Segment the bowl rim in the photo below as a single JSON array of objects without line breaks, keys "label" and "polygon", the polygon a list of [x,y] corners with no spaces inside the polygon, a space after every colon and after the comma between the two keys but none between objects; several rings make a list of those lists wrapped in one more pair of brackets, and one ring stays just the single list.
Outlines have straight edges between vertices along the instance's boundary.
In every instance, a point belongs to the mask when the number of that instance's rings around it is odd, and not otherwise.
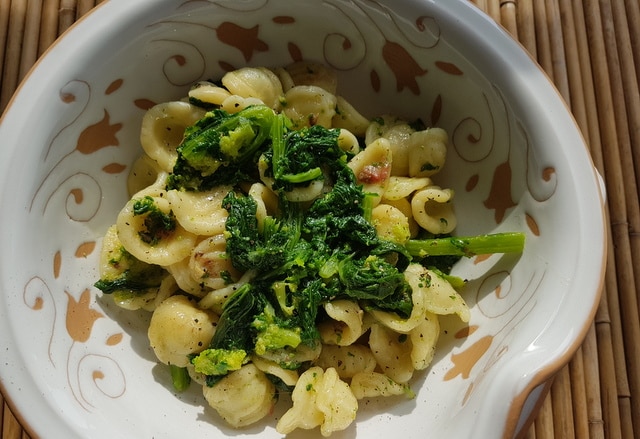
[{"label": "bowl rim", "polygon": [[[534,419],[551,385],[551,380],[571,359],[582,343],[594,319],[603,291],[608,250],[607,218],[605,209],[606,193],[603,181],[594,164],[584,137],[579,128],[571,109],[550,77],[520,42],[478,6],[464,0],[456,0],[460,6],[474,9],[484,21],[484,26],[500,33],[510,41],[506,44],[515,44],[531,61],[539,73],[542,73],[573,123],[572,127],[578,134],[587,153],[598,188],[598,197],[601,203],[602,231],[603,244],[598,285],[595,287],[596,293],[587,318],[581,328],[577,328],[571,344],[563,347],[563,352],[546,363],[527,381],[527,385],[512,398],[502,431],[502,438],[510,438],[523,433]],[[0,117],[0,129],[11,113],[13,105],[25,92],[25,85],[49,58],[52,52],[68,42],[80,28],[88,21],[100,19],[104,11],[111,7],[117,7],[118,1],[102,2],[76,21],[57,38],[36,61],[21,80]],[[7,385],[0,374],[0,389],[3,397],[20,423],[34,438],[38,436],[37,429],[32,425],[33,417],[29,418],[25,415],[28,411],[20,408],[18,392],[10,390],[15,384]],[[529,398],[537,389],[541,389],[527,418],[523,420],[522,415]],[[433,0],[414,0],[427,2]],[[138,6],[145,4],[141,1]]]}]

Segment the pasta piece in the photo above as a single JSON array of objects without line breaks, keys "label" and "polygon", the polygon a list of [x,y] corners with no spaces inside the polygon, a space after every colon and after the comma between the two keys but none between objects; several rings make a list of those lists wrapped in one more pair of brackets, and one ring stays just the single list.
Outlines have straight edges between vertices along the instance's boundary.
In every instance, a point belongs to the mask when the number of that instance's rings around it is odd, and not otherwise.
[{"label": "pasta piece", "polygon": [[196,297],[204,297],[210,289],[205,286],[201,281],[193,277],[191,269],[189,265],[190,261],[190,255],[181,260],[165,267],[172,276],[181,290]]},{"label": "pasta piece", "polygon": [[278,204],[277,196],[268,188],[264,184],[258,183],[253,183],[248,191],[248,195],[252,197],[256,202],[257,207],[256,212],[256,218],[258,225],[258,230],[262,233],[265,218],[276,213],[277,212]]},{"label": "pasta piece", "polygon": [[153,312],[148,329],[148,338],[156,356],[162,363],[183,367],[189,364],[189,355],[201,352],[207,348],[214,334],[218,316],[205,310],[198,309],[186,296],[178,295],[173,295],[162,302]]},{"label": "pasta piece", "polygon": [[135,310],[142,309],[146,311],[154,311],[161,302],[178,291],[178,288],[173,277],[167,274],[162,280],[159,288],[151,289],[135,294],[121,294],[117,291],[113,293],[113,299],[115,304],[124,309],[131,310]]},{"label": "pasta piece", "polygon": [[173,276],[167,275],[162,281],[157,294],[153,301],[149,302],[148,304],[143,307],[144,310],[152,312],[163,302],[168,298],[175,294],[180,290]]},{"label": "pasta piece", "polygon": [[210,309],[219,314],[221,314],[225,302],[231,295],[235,291],[255,277],[255,273],[247,270],[237,282],[226,286],[225,287],[207,292],[205,296],[201,298],[198,304],[199,307],[205,309]]},{"label": "pasta piece", "polygon": [[347,383],[341,380],[338,374],[334,368],[329,368],[325,370],[316,399],[316,404],[321,413],[325,416],[320,427],[321,434],[326,438],[336,431],[341,431],[347,428],[355,419],[358,407],[358,402]]},{"label": "pasta piece", "polygon": [[453,204],[451,203],[453,196],[453,190],[449,189],[443,189],[437,186],[430,186],[417,192],[413,197],[411,203],[412,207],[413,217],[420,226],[429,232],[435,234],[446,234],[451,232],[455,229],[457,222],[453,209]]},{"label": "pasta piece", "polygon": [[272,109],[277,110],[280,106],[284,93],[278,76],[270,70],[264,67],[246,67],[228,72],[221,79],[223,86],[229,90],[231,94],[246,98],[254,98],[259,100]]},{"label": "pasta piece", "polygon": [[254,364],[250,363],[227,375],[212,387],[203,386],[203,394],[209,405],[216,410],[221,417],[230,425],[235,428],[245,427],[258,421],[270,413],[275,403],[275,385]]},{"label": "pasta piece", "polygon": [[318,408],[316,404],[317,395],[324,372],[322,368],[314,366],[302,373],[296,384],[291,396],[293,404],[283,415],[278,422],[276,426],[276,431],[281,434],[286,435],[298,428],[308,430],[320,426],[324,419],[324,415]]},{"label": "pasta piece", "polygon": [[470,311],[468,306],[462,297],[453,287],[450,283],[431,270],[425,269],[428,275],[426,300],[425,304],[427,309],[432,313],[441,315],[452,314],[457,314],[460,319],[464,322],[468,322],[470,318]]},{"label": "pasta piece", "polygon": [[267,360],[258,356],[253,356],[251,361],[255,364],[257,368],[264,372],[265,374],[274,376],[280,379],[286,386],[294,386],[299,378],[299,374],[296,370],[286,369],[283,368],[275,362]]},{"label": "pasta piece", "polygon": [[[155,212],[159,212],[170,219],[174,218],[169,203],[166,199],[166,192],[152,187],[149,191],[142,191],[135,195],[125,206],[118,215],[116,223],[119,238],[126,250],[139,260],[152,264],[166,266],[176,263],[189,255],[196,242],[196,235],[186,231],[176,220],[168,224],[163,220],[162,229],[157,230],[157,224],[160,220],[151,216]],[[149,198],[151,199],[155,210],[142,213],[136,213],[136,204]]]},{"label": "pasta piece", "polygon": [[362,115],[344,98],[338,95],[336,98],[336,113],[332,119],[332,126],[336,128],[340,128],[348,130],[356,136],[364,137],[367,129],[370,123],[370,121]]},{"label": "pasta piece", "polygon": [[351,380],[350,387],[355,397],[359,399],[382,396],[384,397],[404,394],[410,396],[414,396],[406,384],[400,384],[392,380],[387,376],[378,372],[362,372],[355,375]]},{"label": "pasta piece", "polygon": [[409,381],[413,375],[414,370],[410,354],[412,349],[411,341],[407,335],[403,334],[399,334],[380,324],[374,324],[370,329],[369,343],[371,351],[383,373],[397,383],[405,383]]},{"label": "pasta piece", "polygon": [[214,236],[203,239],[193,250],[189,259],[189,268],[191,272],[191,277],[208,288],[216,289],[220,289],[232,282],[236,282],[241,277],[241,273],[234,268],[226,252],[226,241],[223,234]]},{"label": "pasta piece", "polygon": [[335,95],[337,91],[337,84],[338,80],[335,70],[329,68],[325,65],[320,63],[309,61],[299,61],[286,66],[285,69],[292,81],[297,86],[303,85],[308,86],[316,86],[325,90],[329,93]]},{"label": "pasta piece", "polygon": [[158,288],[153,289],[147,289],[135,294],[123,294],[118,291],[113,293],[113,302],[119,307],[128,310],[133,310],[146,309],[153,304],[158,294]]},{"label": "pasta piece", "polygon": [[362,184],[364,192],[378,195],[373,201],[374,206],[378,204],[388,185],[392,163],[392,155],[389,143],[386,139],[381,138],[370,144],[366,148],[351,159],[348,164],[354,173],[359,184]]},{"label": "pasta piece", "polygon": [[372,209],[371,221],[375,228],[378,236],[386,240],[394,242],[399,244],[403,244],[407,242],[411,236],[411,232],[409,226],[409,220],[405,214],[395,207],[388,204],[380,204]]},{"label": "pasta piece", "polygon": [[424,321],[409,333],[410,340],[412,345],[411,358],[414,369],[419,370],[424,370],[429,366],[434,357],[437,343],[440,332],[440,327],[437,315],[427,311]]},{"label": "pasta piece", "polygon": [[346,129],[341,129],[337,141],[339,146],[343,151],[348,152],[354,155],[360,153],[360,146],[358,140],[354,134],[350,131]]},{"label": "pasta piece", "polygon": [[297,383],[292,394],[293,406],[282,416],[275,429],[282,434],[287,434],[298,428],[305,429],[310,429],[320,426],[321,435],[328,437],[334,432],[346,429],[355,419],[358,403],[348,384],[341,380],[335,369],[331,368],[325,370],[315,365],[303,373]]},{"label": "pasta piece", "polygon": [[204,103],[219,106],[221,106],[225,99],[232,95],[227,89],[226,89],[207,81],[201,81],[194,85],[188,93],[189,98]]},{"label": "pasta piece", "polygon": [[345,346],[353,344],[362,334],[362,321],[364,312],[356,302],[348,300],[334,300],[324,304],[324,308],[327,314],[331,319],[320,324],[318,328],[322,339],[324,343]]},{"label": "pasta piece", "polygon": [[388,185],[383,195],[383,200],[399,200],[408,198],[415,192],[425,188],[431,184],[431,180],[425,177],[421,178],[418,177],[390,176]]},{"label": "pasta piece", "polygon": [[297,85],[286,92],[283,113],[292,120],[293,127],[297,129],[314,125],[320,125],[326,128],[330,128],[335,114],[336,100],[335,96],[321,87],[310,85]]},{"label": "pasta piece", "polygon": [[417,237],[421,229],[420,227],[413,217],[413,213],[410,201],[405,198],[403,198],[396,200],[390,200],[383,197],[383,201],[384,203],[394,207],[404,214],[407,219],[411,238]]},{"label": "pasta piece", "polygon": [[186,191],[170,190],[166,192],[166,197],[177,220],[184,229],[197,235],[209,236],[220,234],[225,230],[226,219],[228,215],[227,210],[222,207],[222,200],[233,188],[227,185],[222,185],[208,191]]},{"label": "pasta piece", "polygon": [[261,105],[265,104],[259,99],[254,97],[247,97],[247,98],[237,95],[231,95],[223,101],[219,108],[231,114],[233,114],[245,109],[252,105]]},{"label": "pasta piece", "polygon": [[411,135],[415,130],[405,121],[396,117],[386,115],[382,117],[375,119],[369,126],[366,131],[365,140],[366,145],[369,145],[379,138],[384,138],[388,140],[392,154],[393,160],[391,171],[391,175],[400,176],[409,176],[409,160],[410,144],[409,139]]},{"label": "pasta piece", "polygon": [[144,153],[133,164],[127,179],[127,188],[128,194],[131,198],[136,193],[152,185],[164,186],[166,181],[167,173],[161,170],[157,163]]},{"label": "pasta piece", "polygon": [[324,345],[320,355],[314,364],[324,369],[333,368],[337,371],[340,377],[345,379],[350,378],[359,373],[373,371],[377,365],[376,360],[368,346],[356,344],[348,346]]},{"label": "pasta piece", "polygon": [[295,86],[293,79],[288,71],[285,68],[279,67],[274,70],[274,72],[278,77],[281,83],[283,90],[285,93],[289,90]]},{"label": "pasta piece", "polygon": [[409,146],[409,176],[414,177],[429,177],[435,174],[441,170],[445,163],[446,158],[448,137],[446,131],[440,128],[432,128],[420,131],[411,134],[408,142]]},{"label": "pasta piece", "polygon": [[311,347],[301,344],[294,348],[287,347],[275,350],[268,350],[263,354],[259,355],[263,358],[277,363],[283,365],[289,365],[293,367],[297,367],[302,363],[315,361],[320,355],[322,348],[321,344],[317,342],[317,346]]},{"label": "pasta piece", "polygon": [[408,266],[404,272],[404,276],[412,289],[412,298],[413,306],[411,314],[407,319],[403,319],[394,313],[374,309],[369,312],[375,319],[378,322],[398,333],[406,334],[423,322],[427,307],[427,291],[426,286],[429,279],[426,268],[419,264],[413,263]]},{"label": "pasta piece", "polygon": [[142,147],[149,157],[158,163],[159,168],[167,172],[171,172],[177,159],[176,149],[182,141],[185,128],[190,126],[203,117],[205,113],[203,109],[182,101],[175,101],[155,105],[145,113],[142,121],[140,139]]}]

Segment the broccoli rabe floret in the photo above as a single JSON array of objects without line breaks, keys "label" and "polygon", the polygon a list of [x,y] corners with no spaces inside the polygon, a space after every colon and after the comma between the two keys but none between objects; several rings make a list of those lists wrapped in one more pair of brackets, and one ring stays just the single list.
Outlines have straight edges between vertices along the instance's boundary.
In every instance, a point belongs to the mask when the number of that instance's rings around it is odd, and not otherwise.
[{"label": "broccoli rabe floret", "polygon": [[251,163],[256,163],[260,152],[270,144],[269,137],[275,117],[273,110],[263,105],[257,105],[246,108],[233,115],[217,108],[209,112],[193,126],[186,129],[183,140],[177,148],[178,158],[168,181],[168,188],[187,190],[206,190],[219,184],[231,184],[250,179],[245,170],[256,168]]},{"label": "broccoli rabe floret", "polygon": [[211,376],[215,376],[226,375],[228,372],[240,369],[247,361],[247,352],[240,349],[207,349],[194,356],[191,360],[196,372]]},{"label": "broccoli rabe floret", "polygon": [[301,342],[301,331],[299,327],[286,328],[286,320],[277,319],[274,308],[270,305],[267,305],[261,314],[257,315],[251,326],[257,331],[255,346],[255,352],[259,355],[263,355],[268,351],[273,351],[287,347],[296,348]]}]

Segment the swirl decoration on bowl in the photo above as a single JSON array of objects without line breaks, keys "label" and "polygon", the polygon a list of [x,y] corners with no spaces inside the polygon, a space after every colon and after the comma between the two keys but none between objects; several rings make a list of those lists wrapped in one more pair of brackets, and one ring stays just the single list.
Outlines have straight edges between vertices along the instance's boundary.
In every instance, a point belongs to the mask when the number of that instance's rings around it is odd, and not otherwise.
[{"label": "swirl decoration on bowl", "polygon": [[[358,94],[370,94],[383,109],[388,96],[401,94],[414,115],[433,125],[443,126],[451,135],[451,166],[456,166],[456,187],[482,201],[473,207],[479,215],[492,216],[496,227],[506,223],[515,212],[523,216],[530,231],[537,237],[542,233],[536,218],[518,203],[527,191],[536,202],[542,203],[554,196],[558,180],[553,168],[538,169],[534,158],[528,152],[522,174],[522,157],[513,155],[513,144],[525,142],[529,151],[529,139],[523,128],[509,116],[511,112],[497,88],[492,95],[480,92],[473,82],[480,80],[470,66],[447,59],[446,31],[432,16],[416,16],[410,23],[379,2],[359,0],[319,2],[339,30],[321,35],[301,32],[307,19],[292,15],[284,6],[266,1],[193,1],[179,5],[174,18],[148,25],[153,31],[144,45],[147,54],[144,67],[153,86],[142,87],[140,78],[129,78],[125,73],[106,84],[89,79],[73,78],[58,92],[65,107],[61,126],[50,142],[42,161],[48,170],[31,198],[30,216],[52,217],[78,231],[76,240],[63,248],[53,248],[52,274],[38,273],[24,284],[24,306],[41,316],[50,329],[47,357],[54,369],[60,365],[50,349],[53,342],[67,345],[67,357],[63,359],[69,390],[79,405],[89,412],[97,407],[100,397],[118,398],[126,393],[127,374],[118,359],[116,348],[125,339],[115,326],[96,324],[104,318],[90,284],[70,288],[76,270],[95,272],[97,241],[87,238],[86,229],[91,227],[94,238],[103,235],[101,215],[114,216],[116,212],[106,210],[105,199],[125,199],[122,183],[139,148],[136,140],[142,113],[159,101],[182,97],[188,85],[199,80],[210,79],[245,64],[277,66],[304,59],[315,59],[330,65],[349,78],[357,78]],[[471,263],[483,278],[470,282],[466,296],[484,320],[508,313],[507,323],[499,330],[487,334],[480,323],[457,329],[452,336],[460,342],[445,355],[447,367],[443,380],[461,379],[470,382],[462,406],[486,372],[507,351],[509,336],[535,304],[534,295],[545,273],[518,282],[527,286],[518,296],[511,292],[513,259],[474,257]],[[446,90],[432,90],[433,82],[469,91],[469,105],[461,109],[448,99]],[[206,6],[234,13],[220,15],[222,21],[214,23],[195,14],[180,13]],[[480,162],[492,164],[494,170],[490,181],[478,174],[474,165]],[[264,8],[273,19],[257,23],[252,18],[252,12]],[[401,114],[402,108],[387,108],[391,114]],[[127,119],[118,110],[127,106]],[[390,21],[395,25],[391,27],[381,24]],[[58,326],[65,321],[64,332]]]}]

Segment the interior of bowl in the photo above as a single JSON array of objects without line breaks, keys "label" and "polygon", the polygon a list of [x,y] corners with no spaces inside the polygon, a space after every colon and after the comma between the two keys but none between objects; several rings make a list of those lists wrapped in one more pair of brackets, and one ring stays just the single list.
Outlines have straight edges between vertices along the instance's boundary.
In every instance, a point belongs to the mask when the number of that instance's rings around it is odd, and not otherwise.
[{"label": "interior of bowl", "polygon": [[[94,289],[101,237],[127,200],[126,177],[133,161],[140,155],[139,132],[142,116],[153,104],[183,97],[191,84],[203,79],[218,79],[226,71],[248,65],[278,67],[303,59],[323,62],[339,72],[339,92],[369,117],[392,113],[446,129],[450,137],[449,161],[436,182],[454,189],[459,235],[523,230],[528,236],[523,255],[464,258],[455,268],[456,273],[469,280],[464,295],[473,311],[469,325],[447,317],[433,366],[414,381],[416,399],[373,400],[361,405],[355,425],[335,437],[402,435],[406,437],[494,437],[513,434],[527,414],[520,416],[526,395],[567,361],[581,339],[594,312],[602,279],[604,233],[600,185],[572,118],[543,74],[515,43],[468,2],[337,0],[272,0],[230,1],[110,0],[84,19],[45,56],[23,85],[2,121],[3,152],[1,201],[4,208],[0,258],[2,347],[10,354],[0,367],[3,387],[34,433],[59,437],[220,437],[224,435],[278,437],[270,421],[236,432],[224,426],[196,390],[176,396],[147,343],[144,312],[121,311]],[[297,433],[291,437],[320,436],[317,431]]]}]

